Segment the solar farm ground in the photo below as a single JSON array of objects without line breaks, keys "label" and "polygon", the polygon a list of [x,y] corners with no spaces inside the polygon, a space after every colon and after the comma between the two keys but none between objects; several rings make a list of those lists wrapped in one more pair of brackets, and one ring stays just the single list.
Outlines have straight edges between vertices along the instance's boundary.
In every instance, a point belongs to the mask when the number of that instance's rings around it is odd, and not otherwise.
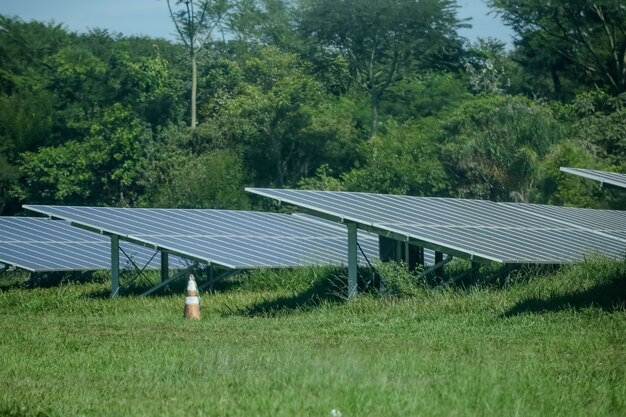
[{"label": "solar farm ground", "polygon": [[626,264],[593,261],[581,266],[571,266],[547,275],[524,275],[500,287],[436,290],[423,288],[408,297],[382,298],[364,294],[350,304],[334,297],[333,273],[322,269],[271,272],[259,271],[203,297],[203,320],[191,323],[182,319],[184,295],[178,294],[148,298],[124,297],[109,300],[107,283],[67,284],[31,290],[12,282],[0,280],[0,415],[19,416],[338,416],[624,416],[626,408]]}]

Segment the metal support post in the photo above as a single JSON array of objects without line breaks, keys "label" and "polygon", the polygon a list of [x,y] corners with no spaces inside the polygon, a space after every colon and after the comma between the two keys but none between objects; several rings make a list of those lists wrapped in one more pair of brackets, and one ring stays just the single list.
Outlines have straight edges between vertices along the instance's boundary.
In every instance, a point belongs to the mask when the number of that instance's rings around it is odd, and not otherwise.
[{"label": "metal support post", "polygon": [[160,254],[161,268],[160,272],[161,280],[162,283],[168,280],[169,276],[169,255],[166,251],[161,251]]},{"label": "metal support post", "polygon": [[472,283],[476,284],[478,281],[481,264],[477,262],[472,262],[471,275]]},{"label": "metal support post", "polygon": [[139,296],[147,296],[153,293],[162,288],[168,284],[183,276],[183,274],[188,270],[183,270],[176,273],[171,277],[166,280],[161,282],[143,293]]},{"label": "metal support post", "polygon": [[207,266],[207,282],[209,291],[212,291],[215,280],[214,279],[214,268],[212,264],[211,264]]},{"label": "metal support post", "polygon": [[424,267],[425,266],[424,253],[424,248],[422,247],[417,247],[416,250],[416,266],[420,266]]},{"label": "metal support post", "polygon": [[111,297],[115,297],[118,296],[119,290],[119,237],[114,234],[111,238],[111,293]]},{"label": "metal support post", "polygon": [[484,283],[489,283],[501,277],[509,274],[515,267],[515,265],[511,264],[505,264],[502,268],[483,280]]},{"label": "metal support post", "polygon": [[404,256],[403,249],[403,242],[396,239],[395,244],[395,250],[394,255],[395,253],[395,259],[394,259],[397,263],[401,263],[403,260],[403,254]]},{"label": "metal support post", "polygon": [[[438,264],[442,262],[443,260],[443,253],[441,252],[435,251],[435,264]],[[444,273],[444,271],[443,264],[441,267],[435,270],[435,275],[438,277],[443,277]]]},{"label": "metal support post", "polygon": [[215,276],[214,272],[210,274],[211,280],[203,284],[198,287],[199,290],[204,290],[208,288],[211,292],[214,284],[229,277],[242,272],[244,270],[235,269],[231,270],[225,271]]},{"label": "metal support post", "polygon": [[422,248],[411,244],[407,242],[406,245],[407,251],[406,257],[406,261],[409,271],[412,272],[416,270],[418,265],[420,265],[424,262],[420,262],[421,257],[423,257],[423,253],[421,252]]},{"label": "metal support post", "polygon": [[348,241],[348,291],[347,296],[349,301],[355,298],[357,294],[357,276],[358,272],[357,251],[357,227],[355,223],[347,223]]}]

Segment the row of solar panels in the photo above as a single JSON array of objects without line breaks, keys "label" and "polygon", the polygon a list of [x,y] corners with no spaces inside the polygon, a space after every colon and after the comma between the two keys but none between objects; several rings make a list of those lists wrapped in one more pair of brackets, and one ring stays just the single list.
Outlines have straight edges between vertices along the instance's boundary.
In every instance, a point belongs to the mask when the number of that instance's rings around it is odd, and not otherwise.
[{"label": "row of solar panels", "polygon": [[295,205],[324,220],[284,214],[219,210],[140,209],[48,206],[25,206],[25,208],[59,219],[64,219],[93,233],[70,226],[67,222],[28,218],[4,218],[0,220],[0,263],[37,271],[109,268],[111,258],[110,239],[104,235],[118,236],[127,243],[121,244],[122,259],[155,269],[159,267],[154,249],[174,255],[169,263],[170,268],[186,267],[192,260],[237,269],[287,267],[327,264],[346,264],[347,245],[346,228],[331,222],[354,223],[363,231],[359,234],[359,262],[378,257],[378,237],[368,232],[432,249],[425,252],[427,265],[433,263],[435,250],[478,261],[493,261],[510,264],[575,262],[596,253],[616,258],[623,258],[626,239],[626,218],[624,212],[470,200],[383,195],[359,193],[261,189],[246,189],[250,192]]},{"label": "row of solar panels", "polygon": [[[0,262],[4,264],[5,268],[12,266],[32,272],[75,271],[101,270],[110,268],[111,262],[111,247],[109,238],[71,226],[70,222],[28,217],[0,217]],[[160,260],[155,251],[145,247],[129,243],[125,243],[120,246],[122,268],[132,268],[134,262],[139,268],[152,269],[158,269]],[[170,261],[171,268],[176,269],[187,267],[188,261],[174,256]]]},{"label": "row of solar panels", "polygon": [[[25,206],[56,218],[63,218],[83,227],[74,227],[68,221],[23,217],[0,217],[0,263],[35,272],[109,269],[111,265],[111,243],[108,235],[116,235],[127,241],[120,244],[121,267],[132,268],[134,263],[138,268],[160,269],[160,256],[155,256],[159,250],[174,255],[169,257],[169,269],[184,268],[198,261],[235,269],[293,267],[315,265],[346,265],[347,238],[343,227],[307,216],[256,212],[220,210],[147,209],[128,209],[83,207]],[[359,238],[362,251],[359,261],[366,264],[365,256],[371,262],[378,258],[378,237],[363,232]]]},{"label": "row of solar panels", "polygon": [[594,180],[599,182],[602,184],[607,184],[622,188],[626,188],[626,174],[587,169],[562,167],[559,169],[563,172],[579,176],[585,178]]},{"label": "row of solar panels", "polygon": [[247,188],[248,192],[271,198],[279,202],[292,204],[319,216],[345,223],[355,223],[361,229],[476,261],[494,261],[507,264],[556,264],[580,261],[591,255],[598,254],[620,259],[624,257],[626,246],[626,212],[613,210],[598,210],[515,203],[496,203],[491,201],[385,195],[361,193],[263,189]]}]

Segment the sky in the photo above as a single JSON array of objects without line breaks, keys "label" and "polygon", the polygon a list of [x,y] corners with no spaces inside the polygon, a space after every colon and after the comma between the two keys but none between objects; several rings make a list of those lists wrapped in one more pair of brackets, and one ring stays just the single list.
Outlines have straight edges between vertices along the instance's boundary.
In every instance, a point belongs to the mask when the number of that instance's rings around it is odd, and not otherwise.
[{"label": "sky", "polygon": [[[166,0],[0,0],[0,14],[19,17],[26,22],[33,20],[61,23],[70,31],[83,32],[95,28],[107,29],[112,32],[118,32],[124,35],[145,35],[151,37],[158,37],[175,40],[174,29],[169,17]],[[458,0],[460,18],[470,17],[473,28],[462,30],[461,35],[474,42],[478,37],[486,38],[491,37],[501,40],[510,46],[512,42],[512,32],[497,17],[488,14],[489,9],[482,0]]]}]

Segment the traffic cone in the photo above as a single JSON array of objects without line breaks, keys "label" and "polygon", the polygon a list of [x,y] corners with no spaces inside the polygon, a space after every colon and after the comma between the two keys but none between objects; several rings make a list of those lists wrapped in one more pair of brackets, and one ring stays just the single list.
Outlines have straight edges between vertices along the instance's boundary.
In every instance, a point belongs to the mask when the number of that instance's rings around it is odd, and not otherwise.
[{"label": "traffic cone", "polygon": [[200,300],[198,294],[198,290],[194,276],[190,275],[187,288],[185,303],[184,314],[184,318],[190,320],[199,320],[201,316],[200,309]]}]

